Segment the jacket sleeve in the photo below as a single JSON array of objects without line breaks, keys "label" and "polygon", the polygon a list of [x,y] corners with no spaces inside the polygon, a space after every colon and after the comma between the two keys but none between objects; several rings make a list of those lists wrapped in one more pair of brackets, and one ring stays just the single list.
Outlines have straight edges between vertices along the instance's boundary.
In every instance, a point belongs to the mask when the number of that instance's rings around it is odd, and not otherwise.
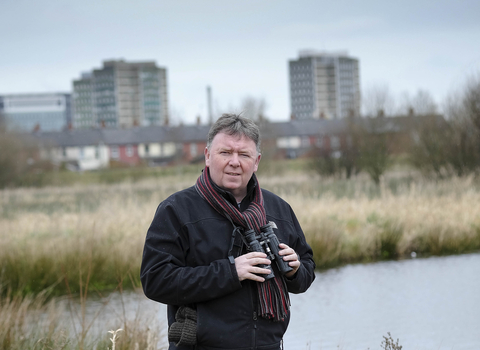
[{"label": "jacket sleeve", "polygon": [[235,267],[227,258],[213,261],[207,266],[187,266],[186,255],[192,247],[189,246],[188,233],[186,228],[180,221],[173,204],[165,201],[159,205],[146,236],[140,274],[143,289],[146,296],[151,299],[163,303],[173,305],[182,305],[196,303],[218,298],[233,292],[241,288],[241,284],[238,278]]},{"label": "jacket sleeve", "polygon": [[304,234],[296,217],[291,207],[290,210],[294,231],[289,238],[289,246],[294,249],[299,257],[301,264],[299,268],[293,277],[285,279],[289,292],[297,294],[305,292],[313,282],[315,278],[315,263],[313,259],[313,251],[306,241]]}]

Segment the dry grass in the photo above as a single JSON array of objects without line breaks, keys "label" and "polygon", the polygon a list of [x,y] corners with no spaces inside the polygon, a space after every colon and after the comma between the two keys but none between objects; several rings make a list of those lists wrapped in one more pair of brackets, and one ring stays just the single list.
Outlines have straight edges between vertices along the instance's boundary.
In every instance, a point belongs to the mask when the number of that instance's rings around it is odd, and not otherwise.
[{"label": "dry grass", "polygon": [[80,292],[79,281],[91,274],[91,290],[115,289],[121,281],[128,287],[139,285],[139,270],[145,233],[152,218],[158,202],[168,194],[187,185],[181,181],[177,182],[172,179],[161,183],[151,182],[144,184],[95,185],[65,188],[21,189],[0,192],[0,280],[4,285],[4,290],[19,291],[23,294],[34,293],[50,288],[54,294],[65,294],[67,291],[66,280],[73,294]]},{"label": "dry grass", "polygon": [[417,255],[428,255],[457,254],[480,249],[480,190],[471,177],[467,179],[453,179],[442,182],[432,182],[421,180],[411,183],[409,187],[394,194],[388,187],[381,188],[378,196],[371,198],[363,191],[355,190],[355,196],[338,198],[331,192],[319,193],[311,192],[310,196],[287,195],[286,197],[297,214],[308,240],[314,249],[317,263],[320,267],[327,267],[349,262],[368,261],[383,259],[409,257],[413,251]]},{"label": "dry grass", "polygon": [[[84,306],[88,294],[139,286],[139,270],[145,234],[159,202],[174,191],[193,185],[196,175],[157,178],[138,182],[107,185],[86,185],[67,188],[54,187],[39,189],[4,190],[0,192],[0,307],[0,349],[80,349],[105,349],[113,347],[106,331],[121,327],[124,331],[117,333],[115,339],[115,349],[156,349],[159,337],[165,327],[148,327],[151,323],[142,316],[131,320],[121,314],[106,325],[102,337],[92,335],[92,329],[99,329],[85,318]],[[287,171],[281,176],[259,176],[262,186],[279,194],[291,204],[314,251],[317,265],[322,268],[337,266],[344,263],[408,257],[414,251],[418,256],[436,254],[456,254],[480,249],[480,185],[471,178],[457,178],[439,182],[394,174],[384,180],[378,189],[367,178],[361,177],[351,181],[314,178],[297,173],[291,174]],[[66,304],[51,296],[67,294],[75,307],[69,314]],[[69,325],[77,319],[78,329]]]},{"label": "dry grass", "polygon": [[[104,324],[106,330],[96,329],[89,329],[78,332],[75,328],[75,319],[70,316],[66,309],[78,307],[77,301],[65,303],[65,300],[55,299],[46,300],[43,294],[29,297],[4,297],[0,302],[0,349],[17,350],[37,349],[42,350],[74,350],[113,349],[120,350],[143,349],[149,350],[164,349],[166,345],[161,342],[165,327],[154,319],[154,315],[136,315],[134,319],[129,319],[124,316],[117,316],[110,319]],[[107,331],[108,327],[117,325],[123,326],[122,331]],[[90,316],[89,323],[93,322],[96,316]]]},{"label": "dry grass", "polygon": [[[52,295],[67,294],[67,282],[72,294],[79,293],[82,287],[79,282],[89,277],[91,291],[112,290],[119,287],[129,288],[139,286],[139,270],[145,234],[159,202],[171,193],[194,184],[196,175],[166,177],[131,183],[107,185],[87,185],[68,188],[53,187],[49,188],[5,190],[0,192],[0,283],[12,293],[29,294],[47,290]],[[298,173],[274,177],[260,176],[261,185],[278,193],[292,205],[314,251],[318,267],[324,268],[350,262],[369,261],[409,256],[412,251],[421,254],[456,254],[480,249],[480,192],[478,184],[471,179],[455,179],[439,182],[410,178],[403,178],[393,173],[378,189],[366,178],[361,177],[350,181],[312,178]]]}]

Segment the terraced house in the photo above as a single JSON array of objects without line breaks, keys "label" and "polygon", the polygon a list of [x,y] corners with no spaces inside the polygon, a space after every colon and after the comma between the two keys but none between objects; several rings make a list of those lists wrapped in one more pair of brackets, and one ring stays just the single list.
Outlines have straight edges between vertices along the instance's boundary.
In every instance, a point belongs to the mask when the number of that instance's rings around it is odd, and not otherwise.
[{"label": "terraced house", "polygon": [[[113,164],[128,166],[144,165],[158,166],[181,163],[203,162],[207,136],[210,125],[194,125],[135,127],[126,129],[118,128],[72,129],[56,132],[47,132],[37,131],[30,135],[36,138],[42,146],[42,156],[57,164],[65,163],[72,170],[91,170],[107,167]],[[391,118],[348,118],[329,120],[292,120],[284,122],[264,123],[260,126],[262,130],[262,157],[274,159],[320,156],[339,158],[347,151],[356,146],[352,139],[357,129],[362,127],[365,133],[380,133],[387,136],[389,152],[404,153],[412,143],[416,142],[418,126],[429,120],[440,124],[444,119],[440,116],[415,116],[411,115]]]}]

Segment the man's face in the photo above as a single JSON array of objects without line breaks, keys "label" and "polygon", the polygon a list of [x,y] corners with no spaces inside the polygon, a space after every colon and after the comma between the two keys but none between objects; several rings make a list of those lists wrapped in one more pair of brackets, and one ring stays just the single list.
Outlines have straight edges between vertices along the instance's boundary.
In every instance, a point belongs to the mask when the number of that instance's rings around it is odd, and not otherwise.
[{"label": "man's face", "polygon": [[205,149],[205,157],[206,165],[209,169],[211,178],[216,185],[225,190],[230,191],[239,203],[245,197],[247,185],[253,173],[257,170],[261,155],[257,153],[256,146],[254,141],[244,136],[235,136],[220,132],[213,139],[209,149]]}]

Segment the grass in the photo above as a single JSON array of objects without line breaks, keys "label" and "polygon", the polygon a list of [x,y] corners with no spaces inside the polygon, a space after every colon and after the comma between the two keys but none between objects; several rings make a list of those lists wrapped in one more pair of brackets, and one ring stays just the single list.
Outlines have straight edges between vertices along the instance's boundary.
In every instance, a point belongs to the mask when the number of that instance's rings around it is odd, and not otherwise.
[{"label": "grass", "polygon": [[371,261],[409,257],[414,251],[417,256],[459,254],[480,249],[480,205],[480,192],[476,183],[471,179],[453,179],[443,182],[431,182],[420,179],[396,194],[385,186],[377,197],[371,197],[367,191],[361,191],[357,188],[353,196],[340,198],[333,192],[311,193],[310,197],[290,195],[286,197],[297,213],[308,240],[312,246],[318,267],[326,268],[346,263]]},{"label": "grass", "polygon": [[[143,314],[129,319],[122,310],[99,328],[85,313],[85,305],[88,295],[108,295],[112,290],[135,289],[140,286],[139,271],[145,234],[159,202],[174,192],[192,185],[200,171],[197,165],[187,168],[177,168],[154,175],[129,176],[129,170],[119,169],[113,173],[75,174],[68,180],[56,181],[63,186],[0,190],[0,349],[50,349],[54,350],[127,349],[156,349],[165,326],[154,324]],[[348,263],[407,258],[413,251],[418,256],[465,253],[480,250],[480,183],[472,178],[456,178],[440,181],[427,180],[407,171],[390,172],[377,187],[364,175],[351,180],[320,178],[303,172],[301,162],[295,161],[282,165],[271,163],[259,176],[261,186],[277,193],[291,204],[313,249],[318,267],[324,269]],[[390,338],[384,338],[384,349],[402,348]]]},{"label": "grass", "polygon": [[[105,322],[103,331],[90,327],[96,316],[89,318],[87,326],[77,322],[78,329],[74,327],[76,319],[70,316],[66,309],[78,308],[78,302],[66,303],[62,300],[55,298],[47,301],[43,293],[35,296],[22,297],[18,296],[8,296],[1,299],[0,304],[0,349],[17,350],[91,350],[110,349],[121,350],[144,349],[148,350],[165,349],[165,345],[160,340],[164,333],[165,327],[155,320],[155,315],[137,315],[133,318],[128,318],[123,315],[115,316]],[[116,331],[107,331],[108,327],[116,327]],[[120,332],[118,328],[119,324],[122,328]]]},{"label": "grass", "polygon": [[[68,187],[56,187],[9,189],[0,192],[0,278],[4,293],[31,295],[46,291],[49,296],[81,293],[82,287],[78,282],[89,278],[89,291],[110,291],[116,288],[140,287],[139,272],[145,234],[159,202],[175,191],[191,186],[199,173],[195,171],[110,184],[79,184]],[[353,180],[323,179],[302,172],[297,161],[291,166],[284,166],[283,172],[267,172],[258,174],[262,186],[279,194],[291,204],[313,249],[318,268],[324,269],[348,263],[407,258],[413,251],[418,256],[466,253],[480,249],[480,185],[472,178],[457,178],[441,181],[430,181],[407,172],[390,172],[377,187],[367,177],[359,176]]]}]

